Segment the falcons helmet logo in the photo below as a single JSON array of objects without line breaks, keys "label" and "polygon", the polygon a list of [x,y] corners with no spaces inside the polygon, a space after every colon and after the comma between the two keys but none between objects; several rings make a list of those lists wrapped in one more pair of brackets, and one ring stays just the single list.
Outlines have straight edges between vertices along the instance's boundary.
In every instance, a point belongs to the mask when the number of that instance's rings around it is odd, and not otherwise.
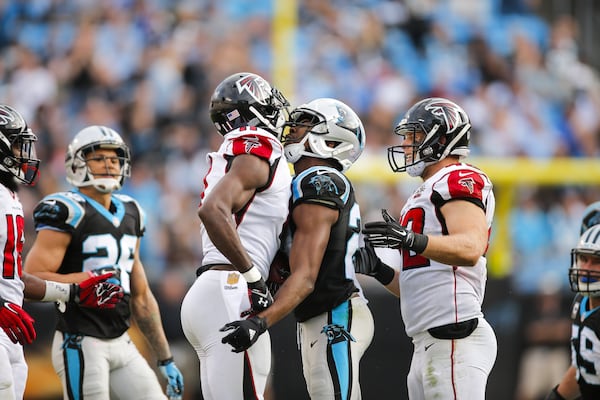
[{"label": "falcons helmet logo", "polygon": [[268,105],[268,100],[271,94],[271,88],[269,84],[263,79],[255,75],[251,74],[238,80],[236,83],[237,88],[240,94],[245,91],[249,93],[257,102],[263,105]]},{"label": "falcons helmet logo", "polygon": [[13,123],[15,120],[14,116],[9,113],[2,108],[0,108],[0,125],[7,125]]},{"label": "falcons helmet logo", "polygon": [[460,109],[453,103],[439,99],[435,99],[424,108],[432,113],[432,114],[444,119],[447,127],[447,132],[450,133],[454,131],[463,121],[463,116],[464,112]]}]

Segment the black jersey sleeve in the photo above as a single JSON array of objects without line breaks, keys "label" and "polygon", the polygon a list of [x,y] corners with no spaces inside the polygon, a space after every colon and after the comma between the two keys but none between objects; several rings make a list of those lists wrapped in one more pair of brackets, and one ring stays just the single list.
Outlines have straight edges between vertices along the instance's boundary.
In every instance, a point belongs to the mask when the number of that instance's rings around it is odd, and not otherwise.
[{"label": "black jersey sleeve", "polygon": [[342,209],[348,200],[351,190],[350,184],[346,177],[340,172],[335,169],[328,167],[313,167],[304,171],[293,179],[292,184],[292,208],[301,203],[309,203],[318,204],[335,209]]},{"label": "black jersey sleeve", "polygon": [[38,203],[35,207],[33,213],[34,222],[36,230],[47,229],[51,229],[68,232],[72,232],[77,226],[83,218],[85,211],[83,204],[83,199],[79,198],[75,193],[68,192],[57,193],[47,196]]}]

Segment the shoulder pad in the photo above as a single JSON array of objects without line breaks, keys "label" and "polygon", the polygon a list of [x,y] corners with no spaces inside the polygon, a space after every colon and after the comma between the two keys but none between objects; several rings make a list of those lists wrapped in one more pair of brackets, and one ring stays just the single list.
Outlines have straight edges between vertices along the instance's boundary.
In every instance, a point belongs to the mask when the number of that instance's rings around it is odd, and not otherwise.
[{"label": "shoulder pad", "polygon": [[137,200],[130,196],[125,194],[119,193],[113,193],[113,197],[117,198],[119,200],[123,203],[128,203],[133,204],[138,213],[139,217],[139,228],[142,233],[145,229],[146,219],[146,215],[143,209]]},{"label": "shoulder pad", "polygon": [[62,192],[47,196],[38,203],[34,209],[33,213],[35,226],[37,230],[47,227],[63,231],[71,231],[78,226],[85,214],[85,209],[83,205],[85,201],[81,196],[73,192]]},{"label": "shoulder pad", "polygon": [[259,128],[253,128],[246,127],[246,129],[241,128],[233,133],[228,134],[227,140],[229,140],[229,153],[234,156],[245,154],[251,154],[265,160],[270,162],[282,156],[282,148],[280,143],[274,136]]},{"label": "shoulder pad", "polygon": [[334,208],[343,208],[344,204],[348,201],[351,189],[350,183],[342,173],[331,167],[320,166],[310,168],[304,171],[293,179],[292,184],[292,205],[301,202],[308,202],[320,204]]}]

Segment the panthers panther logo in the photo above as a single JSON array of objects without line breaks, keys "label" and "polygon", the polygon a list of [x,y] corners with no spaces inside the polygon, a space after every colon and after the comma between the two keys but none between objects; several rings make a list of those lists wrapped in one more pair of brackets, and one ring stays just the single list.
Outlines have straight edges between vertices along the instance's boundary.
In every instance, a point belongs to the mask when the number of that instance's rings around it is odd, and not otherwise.
[{"label": "panthers panther logo", "polygon": [[330,176],[322,175],[315,175],[310,179],[309,183],[314,186],[317,194],[319,195],[323,193],[332,193],[338,196],[339,192],[338,189],[333,180]]}]

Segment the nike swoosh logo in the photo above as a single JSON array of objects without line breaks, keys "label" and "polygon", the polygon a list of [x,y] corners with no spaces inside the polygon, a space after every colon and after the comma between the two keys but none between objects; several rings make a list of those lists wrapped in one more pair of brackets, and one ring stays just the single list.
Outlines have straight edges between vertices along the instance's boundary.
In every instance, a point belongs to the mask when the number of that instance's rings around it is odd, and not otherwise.
[{"label": "nike swoosh logo", "polygon": [[424,347],[425,351],[427,351],[430,347],[434,345],[436,343],[433,343],[429,344]]},{"label": "nike swoosh logo", "polygon": [[473,174],[473,172],[460,172],[458,173],[459,177],[465,177]]},{"label": "nike swoosh logo", "polygon": [[319,340],[314,340],[316,341],[312,341],[310,344],[311,349],[317,342]]}]

